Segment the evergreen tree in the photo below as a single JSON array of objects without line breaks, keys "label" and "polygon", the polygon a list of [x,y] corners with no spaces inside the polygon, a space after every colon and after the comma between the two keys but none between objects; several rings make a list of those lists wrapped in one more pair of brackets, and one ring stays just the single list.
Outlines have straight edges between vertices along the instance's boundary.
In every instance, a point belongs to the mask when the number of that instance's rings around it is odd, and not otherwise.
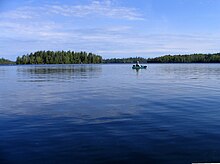
[{"label": "evergreen tree", "polygon": [[16,64],[79,64],[84,63],[82,64],[93,63],[100,63],[102,62],[102,58],[101,56],[90,53],[88,55],[86,52],[62,51],[39,51],[32,53],[25,55],[24,55],[21,57],[18,56],[16,62]]}]

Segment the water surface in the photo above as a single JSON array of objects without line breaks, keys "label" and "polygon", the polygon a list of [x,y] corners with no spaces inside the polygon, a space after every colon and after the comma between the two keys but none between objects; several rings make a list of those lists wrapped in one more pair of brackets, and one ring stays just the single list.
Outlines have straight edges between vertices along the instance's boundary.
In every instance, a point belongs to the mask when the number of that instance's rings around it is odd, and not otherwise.
[{"label": "water surface", "polygon": [[15,66],[0,66],[0,163],[168,163],[220,162],[220,82],[220,64],[149,64],[147,70],[132,70],[130,65],[37,65]]}]

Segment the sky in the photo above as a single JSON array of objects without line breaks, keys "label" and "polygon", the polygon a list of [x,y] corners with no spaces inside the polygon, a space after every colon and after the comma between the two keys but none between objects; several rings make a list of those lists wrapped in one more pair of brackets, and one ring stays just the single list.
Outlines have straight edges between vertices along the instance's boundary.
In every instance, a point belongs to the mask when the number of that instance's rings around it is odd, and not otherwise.
[{"label": "sky", "polygon": [[156,57],[169,54],[173,55],[178,54],[207,53],[213,53],[220,52],[220,16],[219,12],[220,8],[220,0],[0,0],[0,57],[6,58],[12,60],[16,60],[16,57],[22,55],[40,50],[51,50],[56,51],[60,50],[83,51],[95,53],[105,58],[111,58],[134,57],[139,56],[147,58]]}]

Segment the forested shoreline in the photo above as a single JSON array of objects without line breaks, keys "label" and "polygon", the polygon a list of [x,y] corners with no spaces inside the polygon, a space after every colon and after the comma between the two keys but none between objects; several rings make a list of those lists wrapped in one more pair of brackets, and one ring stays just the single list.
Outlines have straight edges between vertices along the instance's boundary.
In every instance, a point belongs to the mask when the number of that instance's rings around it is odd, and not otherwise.
[{"label": "forested shoreline", "polygon": [[182,55],[167,55],[159,57],[151,58],[144,58],[140,57],[126,58],[117,58],[107,59],[103,60],[103,63],[134,63],[137,61],[139,61],[141,63],[220,63],[220,53],[216,53],[214,54],[200,54]]},{"label": "forested shoreline", "polygon": [[199,54],[183,55],[167,55],[159,57],[153,58],[151,58],[147,59],[147,62],[150,63],[220,63],[220,53],[217,53],[213,54]]},{"label": "forested shoreline", "polygon": [[141,63],[147,63],[148,58],[147,60],[147,58],[139,57],[130,57],[128,58],[117,58],[105,59],[104,58],[102,62],[105,63],[119,63],[117,64],[122,63],[136,63],[138,61]]},{"label": "forested shoreline", "polygon": [[0,58],[0,64],[3,65],[8,65],[15,64],[15,62],[9,60],[4,58]]},{"label": "forested shoreline", "polygon": [[98,55],[92,54],[94,53],[89,53],[81,51],[82,52],[66,51],[39,51],[25,55],[21,56],[23,57],[18,56],[16,62],[16,64],[92,64],[90,63],[95,64],[102,63],[102,57]]},{"label": "forested shoreline", "polygon": [[208,54],[201,54],[179,55],[167,55],[159,57],[151,58],[135,57],[123,58],[119,58],[103,59],[102,56],[91,53],[88,53],[83,51],[79,52],[69,51],[38,51],[33,53],[32,53],[21,56],[18,56],[15,62],[8,60],[9,59],[0,58],[0,64],[19,64],[17,65],[24,64],[97,64],[101,63],[106,64],[116,63],[114,64],[121,63],[135,63],[138,61],[141,63],[220,63],[220,53]]}]

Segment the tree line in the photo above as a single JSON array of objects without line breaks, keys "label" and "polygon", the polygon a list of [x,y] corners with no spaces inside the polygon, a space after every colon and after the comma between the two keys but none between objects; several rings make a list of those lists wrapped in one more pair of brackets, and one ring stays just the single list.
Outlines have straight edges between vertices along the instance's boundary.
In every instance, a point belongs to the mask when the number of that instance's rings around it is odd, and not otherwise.
[{"label": "tree line", "polygon": [[39,51],[25,55],[17,57],[16,64],[87,64],[94,63],[92,64],[102,63],[102,57],[98,55],[92,54],[94,53],[89,53],[81,51],[82,52],[66,51]]},{"label": "tree line", "polygon": [[5,65],[11,64],[15,64],[16,63],[7,59],[1,58],[0,59],[0,64]]},{"label": "tree line", "polygon": [[134,57],[124,58],[120,58],[102,59],[102,56],[97,55],[92,53],[88,53],[81,51],[82,52],[66,51],[38,51],[36,52],[21,56],[22,57],[18,56],[16,62],[11,61],[3,58],[0,58],[0,64],[54,64],[86,64],[107,63],[135,63],[138,61],[141,63],[220,63],[220,53],[208,54],[201,54],[179,55],[167,55],[159,57],[152,58]]},{"label": "tree line", "polygon": [[115,58],[107,59],[103,59],[103,63],[136,63],[138,61],[141,63],[147,63],[147,61],[148,59],[141,57],[131,57],[127,58]]},{"label": "tree line", "polygon": [[216,53],[214,54],[199,54],[183,55],[166,55],[161,57],[151,58],[150,58],[146,61],[149,63],[220,63],[220,53]]},{"label": "tree line", "polygon": [[220,53],[216,53],[214,54],[199,54],[181,55],[167,55],[159,57],[153,58],[144,58],[140,57],[120,58],[104,59],[103,62],[104,63],[134,63],[138,61],[141,63],[220,63]]}]

